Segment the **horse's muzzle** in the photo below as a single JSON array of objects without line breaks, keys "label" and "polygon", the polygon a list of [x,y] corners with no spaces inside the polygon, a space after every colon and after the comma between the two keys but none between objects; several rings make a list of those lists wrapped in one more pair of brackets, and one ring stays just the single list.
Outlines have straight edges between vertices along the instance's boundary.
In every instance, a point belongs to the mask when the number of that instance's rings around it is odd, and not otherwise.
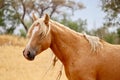
[{"label": "horse's muzzle", "polygon": [[26,59],[30,60],[34,60],[35,56],[35,54],[25,49],[24,51],[23,49],[23,55]]}]

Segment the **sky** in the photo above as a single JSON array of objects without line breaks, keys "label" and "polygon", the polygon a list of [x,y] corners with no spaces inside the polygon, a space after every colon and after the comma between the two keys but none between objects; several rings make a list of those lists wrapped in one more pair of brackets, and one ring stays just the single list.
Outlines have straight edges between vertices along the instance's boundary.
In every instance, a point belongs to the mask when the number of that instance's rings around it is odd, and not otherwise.
[{"label": "sky", "polygon": [[87,22],[87,28],[88,30],[95,29],[101,27],[104,21],[104,18],[105,14],[101,9],[100,4],[100,0],[77,0],[81,2],[85,5],[86,8],[75,12],[74,17],[73,15],[74,19],[81,18],[83,20],[85,20],[86,18]]}]

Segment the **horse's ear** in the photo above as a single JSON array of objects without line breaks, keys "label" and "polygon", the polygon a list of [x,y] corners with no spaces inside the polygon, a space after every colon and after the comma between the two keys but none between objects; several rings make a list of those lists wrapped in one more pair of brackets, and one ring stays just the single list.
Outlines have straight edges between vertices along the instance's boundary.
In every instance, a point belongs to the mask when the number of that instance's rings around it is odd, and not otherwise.
[{"label": "horse's ear", "polygon": [[35,21],[39,18],[36,16],[35,16],[34,12],[32,15],[34,21]]},{"label": "horse's ear", "polygon": [[49,22],[50,18],[47,13],[46,15],[45,13],[44,23],[48,26],[49,26]]}]

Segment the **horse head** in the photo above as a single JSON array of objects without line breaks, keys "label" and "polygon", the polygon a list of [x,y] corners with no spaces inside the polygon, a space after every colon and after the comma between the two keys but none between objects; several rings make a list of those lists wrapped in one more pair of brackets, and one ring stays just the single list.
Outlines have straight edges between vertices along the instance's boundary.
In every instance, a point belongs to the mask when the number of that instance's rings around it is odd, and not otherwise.
[{"label": "horse head", "polygon": [[33,23],[28,31],[27,35],[29,39],[28,43],[27,43],[26,47],[23,52],[24,57],[29,60],[34,60],[35,56],[40,53],[44,50],[45,50],[50,47],[51,40],[50,33],[50,28],[49,21],[50,19],[48,15],[47,14],[42,18],[37,18],[33,13],[33,18],[34,22]]}]

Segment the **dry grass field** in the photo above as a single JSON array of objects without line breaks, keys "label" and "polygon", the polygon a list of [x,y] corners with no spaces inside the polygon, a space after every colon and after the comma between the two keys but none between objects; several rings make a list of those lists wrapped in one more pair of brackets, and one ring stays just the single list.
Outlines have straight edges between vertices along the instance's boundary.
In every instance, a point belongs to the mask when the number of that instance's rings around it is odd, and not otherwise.
[{"label": "dry grass field", "polygon": [[[57,62],[55,67],[51,67],[49,70],[49,68],[52,63],[53,55],[51,50],[49,49],[40,54],[36,57],[34,61],[29,61],[24,58],[22,52],[24,48],[27,41],[26,39],[20,37],[7,35],[0,35],[0,80],[56,80],[61,67],[61,63],[59,62]],[[64,69],[62,72],[62,76],[60,80],[67,80],[67,78],[65,76]]]}]

